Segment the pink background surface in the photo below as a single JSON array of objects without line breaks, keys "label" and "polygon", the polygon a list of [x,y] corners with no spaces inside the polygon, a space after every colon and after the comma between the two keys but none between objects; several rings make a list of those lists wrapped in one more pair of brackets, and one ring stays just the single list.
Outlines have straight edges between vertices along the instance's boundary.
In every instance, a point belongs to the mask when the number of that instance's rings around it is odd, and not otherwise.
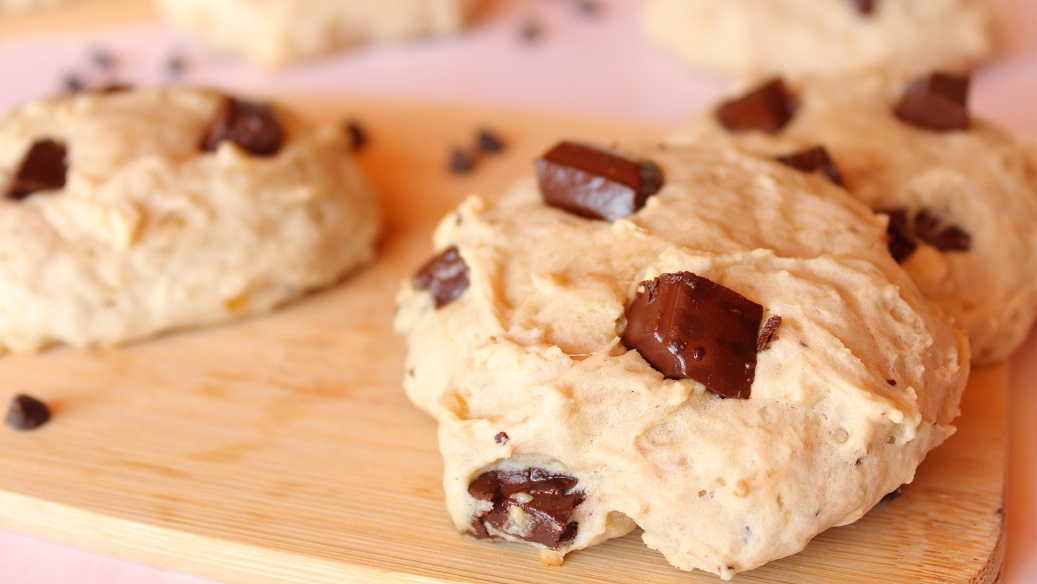
[{"label": "pink background surface", "polygon": [[[96,85],[116,80],[140,84],[162,83],[165,60],[173,52],[186,55],[187,69],[181,81],[260,95],[318,94],[488,104],[660,123],[678,123],[716,98],[723,87],[720,79],[684,70],[676,61],[647,44],[637,31],[637,0],[602,0],[601,15],[586,18],[567,0],[498,0],[473,30],[459,38],[361,50],[273,73],[257,71],[234,59],[204,55],[190,40],[159,25],[144,24],[61,36],[0,39],[0,110],[28,99],[57,92],[63,75],[74,71]],[[1010,363],[1010,440],[1007,514],[1009,534],[1005,583],[1037,583],[1037,425],[1031,421],[1037,406],[1037,335],[1033,335]],[[1037,27],[1037,0],[998,0],[1002,14],[999,56],[975,78],[971,107],[981,115],[1037,138]],[[0,530],[0,584],[118,584],[123,583],[196,584],[208,581],[111,558]],[[90,50],[99,47],[118,60],[111,73],[102,73],[89,63]],[[542,37],[531,45],[518,40],[521,24],[532,18],[542,24]]]}]

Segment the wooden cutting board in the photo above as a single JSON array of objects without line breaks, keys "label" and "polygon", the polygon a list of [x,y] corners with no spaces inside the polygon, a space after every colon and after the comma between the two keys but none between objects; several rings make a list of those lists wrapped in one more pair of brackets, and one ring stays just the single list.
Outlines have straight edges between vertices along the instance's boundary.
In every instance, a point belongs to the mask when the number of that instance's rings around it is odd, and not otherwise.
[{"label": "wooden cutting board", "polygon": [[[356,117],[368,128],[372,142],[357,158],[381,196],[388,223],[377,262],[335,288],[316,294],[275,314],[211,330],[182,333],[108,352],[51,351],[37,356],[0,358],[0,405],[18,391],[38,395],[54,407],[53,421],[36,431],[21,433],[0,427],[0,525],[72,545],[228,582],[336,583],[354,581],[463,582],[717,582],[714,576],[679,572],[642,544],[636,533],[571,555],[562,567],[543,567],[530,547],[476,541],[456,534],[445,513],[435,423],[408,403],[401,388],[404,345],[390,330],[394,294],[401,280],[430,255],[430,233],[436,221],[470,192],[495,193],[532,168],[531,160],[562,136],[600,141],[652,139],[664,133],[660,128],[539,114],[444,105],[310,101],[301,109],[325,121]],[[1003,565],[1006,373],[998,367],[976,373],[966,394],[958,433],[930,457],[900,498],[876,509],[855,524],[823,533],[802,553],[737,577],[741,583],[852,583],[997,582]],[[458,178],[445,171],[449,146],[472,143],[474,130],[482,125],[495,129],[509,141],[506,153],[482,158],[473,174]]]}]

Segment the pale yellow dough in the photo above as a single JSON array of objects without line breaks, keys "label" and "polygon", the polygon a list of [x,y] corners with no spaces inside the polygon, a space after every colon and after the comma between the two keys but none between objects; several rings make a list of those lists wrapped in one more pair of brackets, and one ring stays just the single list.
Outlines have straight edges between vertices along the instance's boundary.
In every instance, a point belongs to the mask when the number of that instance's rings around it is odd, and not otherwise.
[{"label": "pale yellow dough", "polygon": [[988,0],[875,0],[875,11],[870,15],[860,15],[851,0],[646,0],[643,9],[643,28],[650,38],[694,66],[738,76],[756,77],[774,74],[797,75],[813,73],[827,74],[878,66],[921,72],[937,68],[962,69],[972,67],[992,50],[993,10]]},{"label": "pale yellow dough", "polygon": [[430,37],[457,34],[467,23],[483,0],[155,0],[157,7],[167,21],[197,37],[203,43],[219,51],[241,55],[258,64],[267,67],[278,67],[297,61],[324,55],[365,43],[395,42],[418,37]]},{"label": "pale yellow dough", "polygon": [[969,131],[935,132],[902,122],[892,112],[908,81],[895,73],[871,71],[828,78],[809,78],[790,84],[799,102],[796,114],[786,127],[776,134],[727,132],[715,119],[712,111],[706,111],[672,136],[673,143],[714,143],[772,157],[823,144],[838,165],[849,192],[876,210],[927,208],[946,221],[962,228],[971,235],[971,249],[966,252],[943,252],[923,243],[903,265],[927,298],[940,305],[969,335],[975,364],[990,364],[1005,360],[1026,338],[1037,317],[1037,144],[981,119],[974,119]]},{"label": "pale yellow dough", "polygon": [[376,200],[350,158],[347,142],[336,127],[312,128],[284,110],[275,108],[288,137],[277,156],[256,158],[229,141],[221,142],[216,152],[200,152],[199,143],[223,96],[211,92],[172,87],[91,94],[33,102],[0,116],[0,189],[6,185],[34,141],[47,138],[67,144],[69,166],[65,189],[35,193],[22,200],[0,199],[0,347],[21,353],[59,342],[76,347],[108,346],[148,337],[164,331],[217,323],[265,312],[312,289],[331,284],[372,258],[380,223]]},{"label": "pale yellow dough", "polygon": [[[442,221],[434,235],[436,250],[456,246],[469,269],[470,286],[456,300],[436,310],[431,296],[406,282],[399,293],[395,328],[409,343],[405,389],[414,403],[438,419],[447,506],[457,529],[464,531],[484,503],[467,494],[470,481],[488,469],[538,467],[575,476],[586,497],[573,516],[579,524],[575,539],[546,555],[554,558],[642,527],[644,542],[682,570],[700,569],[725,578],[799,551],[821,530],[855,521],[886,494],[911,479],[926,453],[949,436],[969,369],[966,340],[935,312],[885,250],[884,223],[851,197],[820,178],[727,149],[640,147],[628,151],[662,166],[666,184],[636,215],[612,223],[585,219],[543,204],[534,180],[524,180],[500,200],[472,197]],[[643,280],[677,271],[690,271],[737,291],[783,319],[777,338],[760,354],[749,400],[721,399],[693,380],[669,380],[621,343],[626,308]],[[510,438],[502,444],[494,438],[502,431]]]}]

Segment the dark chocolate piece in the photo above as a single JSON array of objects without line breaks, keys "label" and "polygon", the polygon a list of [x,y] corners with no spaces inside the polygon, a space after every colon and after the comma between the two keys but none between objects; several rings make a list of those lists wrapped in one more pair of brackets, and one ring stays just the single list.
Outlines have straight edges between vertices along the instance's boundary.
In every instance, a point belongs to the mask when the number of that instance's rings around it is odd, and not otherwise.
[{"label": "dark chocolate piece", "polygon": [[367,133],[357,120],[348,120],[344,125],[344,129],[349,140],[350,150],[354,152],[361,150],[367,145],[368,140]]},{"label": "dark chocolate piece", "polygon": [[863,15],[870,15],[874,13],[875,7],[877,0],[850,0],[858,12]]},{"label": "dark chocolate piece", "polygon": [[643,207],[648,197],[658,192],[663,183],[662,171],[654,162],[633,159],[615,152],[580,143],[564,141],[556,145],[535,162],[541,194],[545,203],[583,217],[613,221],[633,214]]},{"label": "dark chocolate piece", "polygon": [[437,309],[448,304],[460,296],[469,287],[468,267],[460,256],[457,247],[451,246],[434,257],[421,267],[413,277],[414,286],[419,290],[428,291],[433,295]]},{"label": "dark chocolate piece", "polygon": [[970,79],[967,75],[961,77],[938,73],[934,73],[915,80],[909,84],[903,96],[894,109],[895,116],[908,123],[926,129],[938,131],[957,131],[969,129],[970,121],[968,110],[968,94]]},{"label": "dark chocolate piece", "polygon": [[723,286],[689,272],[663,274],[653,280],[642,282],[643,290],[639,292],[627,310],[627,326],[622,338],[626,347],[637,350],[653,367],[671,379],[692,379],[703,384],[711,391],[725,398],[748,399],[755,374],[758,333],[763,314],[762,306]]},{"label": "dark chocolate piece", "polygon": [[502,431],[496,434],[494,438],[495,442],[500,445],[506,444],[510,439],[507,433]]},{"label": "dark chocolate piece", "polygon": [[779,77],[757,87],[740,97],[722,103],[715,112],[717,120],[728,130],[734,132],[759,131],[767,133],[778,133],[793,117],[797,109],[797,101]]},{"label": "dark chocolate piece", "polygon": [[493,502],[492,509],[474,516],[469,533],[479,538],[490,538],[505,534],[528,542],[540,544],[551,549],[556,549],[576,536],[579,524],[572,520],[574,510],[585,500],[585,493],[576,489],[578,481],[575,477],[551,472],[540,468],[530,468],[519,471],[494,470],[483,473],[471,483],[468,490],[470,495],[476,499]]},{"label": "dark chocolate piece", "polygon": [[487,153],[498,153],[504,150],[504,144],[501,138],[494,132],[488,129],[482,129],[478,131],[476,138],[477,147],[480,152]]},{"label": "dark chocolate piece", "polygon": [[271,108],[265,104],[243,101],[225,96],[205,133],[200,144],[201,151],[215,151],[221,141],[230,140],[249,153],[258,156],[271,156],[276,154],[282,146],[284,137],[282,128]]},{"label": "dark chocolate piece", "polygon": [[466,151],[459,147],[453,147],[450,152],[448,167],[450,171],[455,174],[466,174],[474,171],[474,158]]},{"label": "dark chocolate piece", "polygon": [[67,152],[64,144],[50,139],[45,139],[36,142],[32,145],[23,159],[19,168],[7,186],[6,196],[12,199],[20,200],[35,192],[62,188],[65,184],[67,171]]},{"label": "dark chocolate piece", "polygon": [[775,158],[778,162],[807,173],[819,172],[835,184],[841,187],[845,187],[841,174],[837,166],[824,147],[817,146],[805,150]]},{"label": "dark chocolate piece", "polygon": [[915,215],[914,230],[916,237],[927,244],[943,252],[965,252],[971,250],[971,236],[958,226],[946,224],[927,210],[921,210]]},{"label": "dark chocolate piece", "polygon": [[892,379],[887,379],[887,384],[891,386],[895,387],[897,384],[896,380]]},{"label": "dark chocolate piece", "polygon": [[897,263],[904,263],[917,248],[911,228],[907,209],[878,210],[879,213],[886,214],[889,218],[887,229],[888,247],[891,254]]},{"label": "dark chocolate piece", "polygon": [[765,323],[756,343],[756,349],[757,353],[763,351],[770,342],[777,338],[776,332],[782,323],[782,318],[779,316],[771,316]]},{"label": "dark chocolate piece", "polygon": [[18,394],[12,399],[5,418],[5,425],[18,430],[31,430],[43,425],[50,419],[50,410],[45,403],[31,396],[23,394]]}]

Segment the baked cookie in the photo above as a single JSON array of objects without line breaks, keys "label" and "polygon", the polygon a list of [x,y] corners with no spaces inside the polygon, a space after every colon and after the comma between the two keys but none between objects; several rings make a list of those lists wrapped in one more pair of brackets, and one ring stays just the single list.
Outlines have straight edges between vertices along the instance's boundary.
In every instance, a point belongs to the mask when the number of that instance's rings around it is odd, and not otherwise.
[{"label": "baked cookie", "polygon": [[0,0],[0,12],[25,12],[37,10],[53,8],[82,1],[83,0]]},{"label": "baked cookie", "polygon": [[700,569],[726,578],[801,550],[820,531],[857,520],[887,493],[910,480],[926,453],[950,435],[969,368],[967,341],[934,312],[885,250],[885,226],[862,205],[825,180],[731,150],[645,146],[623,152],[564,142],[538,160],[538,180],[525,180],[497,202],[473,196],[442,221],[433,236],[438,253],[402,286],[394,327],[409,343],[405,388],[412,402],[438,418],[447,506],[456,528],[476,537],[532,543],[546,563],[641,526],[645,542],[682,570]]},{"label": "baked cookie", "polygon": [[264,312],[313,289],[331,284],[372,257],[380,220],[375,200],[350,158],[346,139],[336,127],[313,128],[279,107],[243,101],[212,92],[181,88],[151,88],[91,93],[30,103],[0,116],[0,314],[0,347],[22,353],[60,342],[76,347],[115,345],[174,329],[217,323]]},{"label": "baked cookie", "polygon": [[1037,316],[1037,164],[1037,145],[968,113],[966,78],[930,74],[913,81],[894,74],[876,71],[829,78],[811,78],[788,84],[772,81],[724,103],[690,123],[672,139],[677,143],[717,142],[767,156],[784,156],[823,147],[829,158],[829,172],[835,171],[849,192],[889,219],[890,251],[899,260],[926,297],[935,302],[969,334],[975,364],[1002,362],[1024,341]]},{"label": "baked cookie", "polygon": [[688,0],[646,0],[643,10],[643,25],[648,36],[692,65],[724,73],[753,77],[780,74],[795,76],[812,73],[828,74],[876,66],[895,67],[911,72],[929,71],[935,68],[967,68],[984,58],[992,49],[992,8],[987,0]]},{"label": "baked cookie", "polygon": [[260,2],[249,0],[155,0],[160,11],[170,23],[185,30],[216,50],[243,55],[262,66],[274,67],[331,53],[365,43],[393,42],[417,37],[450,35],[461,31],[482,0],[268,0]]}]

